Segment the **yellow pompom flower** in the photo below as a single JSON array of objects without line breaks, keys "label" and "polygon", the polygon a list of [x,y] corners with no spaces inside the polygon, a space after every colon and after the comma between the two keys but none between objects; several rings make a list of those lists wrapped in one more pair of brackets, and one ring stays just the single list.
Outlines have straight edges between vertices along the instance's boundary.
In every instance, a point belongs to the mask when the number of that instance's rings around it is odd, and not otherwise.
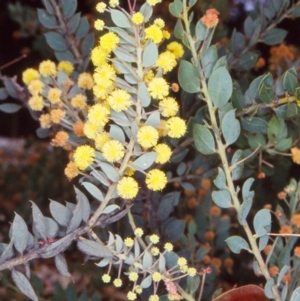
[{"label": "yellow pompom flower", "polygon": [[132,22],[137,25],[139,25],[143,23],[144,22],[144,18],[143,14],[142,14],[139,12],[135,13],[132,16]]},{"label": "yellow pompom flower", "polygon": [[133,238],[127,237],[124,241],[125,246],[130,247],[132,247],[134,244],[134,240],[132,239]]},{"label": "yellow pompom flower", "polygon": [[151,68],[145,75],[144,73],[144,78],[143,78],[146,83],[149,83],[154,77],[155,76],[153,71]]},{"label": "yellow pompom flower", "polygon": [[116,78],[116,72],[114,68],[114,67],[107,63],[103,63],[99,68],[98,66],[95,70],[95,72],[93,75],[94,80],[96,84],[101,84],[102,81],[107,81],[109,80],[114,81]]},{"label": "yellow pompom flower", "polygon": [[155,64],[155,66],[161,68],[162,71],[164,75],[165,74],[173,70],[177,63],[175,55],[171,52],[170,51],[166,51],[162,53],[161,53],[158,58]]},{"label": "yellow pompom flower", "polygon": [[146,184],[147,186],[150,190],[157,191],[161,190],[166,186],[167,182],[167,178],[164,172],[161,171],[157,169],[152,169],[154,170],[149,171],[146,176]]},{"label": "yellow pompom flower", "polygon": [[99,13],[103,13],[105,11],[106,5],[104,2],[101,2],[96,5],[96,9]]},{"label": "yellow pompom flower", "polygon": [[296,147],[292,147],[294,148],[291,148],[292,158],[293,162],[297,164],[300,164],[300,149]]},{"label": "yellow pompom flower", "polygon": [[197,272],[198,271],[194,268],[188,268],[188,272],[187,270],[188,276],[192,277],[196,276]]},{"label": "yellow pompom flower", "polygon": [[39,118],[40,126],[43,128],[50,128],[51,124],[51,118],[50,114],[42,114]]},{"label": "yellow pompom flower", "polygon": [[159,136],[162,137],[166,137],[168,134],[167,121],[162,119],[160,121],[159,129],[158,127]]},{"label": "yellow pompom flower", "polygon": [[31,81],[29,85],[28,84],[28,89],[31,94],[33,95],[37,95],[42,93],[44,87],[44,83],[38,79],[34,79],[36,80]]},{"label": "yellow pompom flower", "polygon": [[92,88],[94,84],[93,79],[91,74],[86,72],[82,72],[84,73],[79,74],[77,82],[79,88],[83,89],[87,89],[88,90],[92,89]]},{"label": "yellow pompom flower", "polygon": [[155,295],[151,295],[149,298],[149,301],[159,301],[159,297],[156,293]]},{"label": "yellow pompom flower", "polygon": [[138,131],[137,136],[137,140],[140,145],[144,148],[146,149],[154,146],[157,144],[159,137],[158,131],[152,126],[142,126]]},{"label": "yellow pompom flower", "polygon": [[97,19],[94,23],[94,28],[99,31],[102,31],[104,28],[105,22],[104,24],[103,20]]},{"label": "yellow pompom flower", "polygon": [[184,274],[188,272],[188,266],[186,265],[182,265],[184,266],[180,266],[180,272]]},{"label": "yellow pompom flower", "polygon": [[22,78],[23,82],[27,85],[29,85],[32,81],[40,78],[40,75],[38,71],[32,68],[29,68],[25,70],[22,74]]},{"label": "yellow pompom flower", "polygon": [[154,282],[158,282],[162,280],[162,276],[160,272],[154,272],[152,276],[152,278]]},{"label": "yellow pompom flower", "polygon": [[61,146],[61,147],[65,146],[68,141],[69,137],[69,134],[67,132],[63,131],[58,131],[53,139],[52,138],[51,144],[54,146]]},{"label": "yellow pompom flower", "polygon": [[159,18],[158,18],[154,20],[154,24],[158,26],[159,28],[163,29],[165,25],[165,23],[163,19]]},{"label": "yellow pompom flower", "polygon": [[98,133],[95,138],[95,145],[96,149],[100,150],[101,151],[104,145],[110,140],[110,136],[108,132],[103,131],[103,132]]},{"label": "yellow pompom flower", "polygon": [[138,183],[131,177],[123,177],[122,179],[118,181],[117,187],[117,191],[120,197],[124,199],[133,199],[138,193]]},{"label": "yellow pompom flower", "polygon": [[186,266],[187,265],[187,261],[186,258],[182,257],[179,257],[177,261],[178,266],[183,267],[181,266]]},{"label": "yellow pompom flower", "polygon": [[62,91],[60,89],[56,88],[50,88],[47,95],[48,100],[53,104],[57,104],[57,103],[61,102],[61,97]]},{"label": "yellow pompom flower", "polygon": [[97,125],[88,121],[88,122],[85,123],[83,127],[83,132],[86,137],[90,139],[95,139],[97,134],[102,131],[103,127],[100,127]]},{"label": "yellow pompom flower", "polygon": [[46,77],[51,76],[56,76],[57,72],[55,63],[49,60],[45,60],[47,61],[42,61],[39,66],[39,72],[42,76]]},{"label": "yellow pompom flower", "polygon": [[163,37],[165,39],[169,39],[170,37],[171,36],[169,31],[165,30],[162,31]]},{"label": "yellow pompom flower", "polygon": [[163,117],[172,117],[176,115],[179,109],[179,106],[175,99],[172,97],[167,97],[165,98],[159,102],[159,109]]},{"label": "yellow pompom flower", "polygon": [[107,98],[110,92],[111,93],[113,91],[114,87],[114,82],[110,80],[102,80],[102,81],[95,85],[94,84],[93,91],[93,92],[96,98],[99,99],[103,100]]},{"label": "yellow pompom flower", "polygon": [[119,44],[120,39],[116,34],[112,32],[109,32],[100,37],[100,47],[105,50],[109,52],[110,52],[117,48],[118,42]]},{"label": "yellow pompom flower", "polygon": [[73,126],[73,130],[76,136],[80,137],[84,136],[84,130],[83,132],[84,124],[84,123],[80,121],[78,121],[74,123]]},{"label": "yellow pompom flower", "polygon": [[135,288],[135,292],[139,294],[141,294],[143,290],[141,286],[140,285],[136,285]]},{"label": "yellow pompom flower", "polygon": [[92,49],[91,54],[91,60],[94,66],[100,67],[102,64],[106,63],[110,56],[110,52],[107,50],[106,50],[99,46],[96,46],[96,47]]},{"label": "yellow pompom flower", "polygon": [[137,297],[136,293],[135,293],[131,291],[130,290],[127,294],[127,299],[131,301],[134,301]]},{"label": "yellow pompom flower", "polygon": [[70,180],[76,177],[79,173],[79,171],[77,167],[74,162],[70,161],[72,162],[69,162],[64,171],[65,174],[69,180]]},{"label": "yellow pompom flower", "polygon": [[87,145],[80,145],[82,146],[78,146],[75,151],[73,157],[75,165],[81,170],[85,170],[87,168],[92,164],[94,160],[96,155],[95,151],[91,146]]},{"label": "yellow pompom flower", "polygon": [[154,256],[160,255],[159,254],[160,252],[158,248],[156,247],[152,247],[150,251],[150,253]]},{"label": "yellow pompom flower", "polygon": [[154,234],[152,234],[149,238],[150,242],[154,244],[157,244],[159,241],[159,239],[158,235]]},{"label": "yellow pompom flower", "polygon": [[163,144],[157,144],[154,149],[154,150],[157,154],[157,156],[155,160],[155,162],[159,164],[163,164],[169,161],[172,154],[171,148],[166,144],[162,143]]},{"label": "yellow pompom flower", "polygon": [[28,101],[28,104],[31,109],[35,111],[41,111],[44,107],[44,101],[42,97],[37,95],[33,95],[35,96],[30,97]]},{"label": "yellow pompom flower", "polygon": [[138,277],[138,273],[134,272],[130,272],[128,276],[129,280],[134,282],[137,281]]},{"label": "yellow pompom flower", "polygon": [[105,283],[109,283],[111,280],[111,276],[107,274],[104,274],[102,277],[102,281]]},{"label": "yellow pompom flower", "polygon": [[161,0],[147,0],[147,3],[151,6],[153,6],[161,2]]},{"label": "yellow pompom flower", "polygon": [[68,75],[69,75],[73,72],[74,68],[73,64],[69,61],[62,61],[58,63],[57,69],[60,71],[62,71]]},{"label": "yellow pompom flower", "polygon": [[126,111],[132,104],[131,95],[126,91],[122,89],[117,89],[112,92],[110,96],[107,97],[107,102],[112,109],[117,112]]},{"label": "yellow pompom flower", "polygon": [[169,252],[173,251],[173,245],[170,243],[165,243],[164,248],[167,252]]},{"label": "yellow pompom flower", "polygon": [[60,109],[53,109],[50,114],[51,116],[51,121],[56,124],[60,123],[61,120],[65,117],[66,113],[66,112]]},{"label": "yellow pompom flower", "polygon": [[171,52],[175,55],[176,59],[180,59],[183,55],[184,54],[184,50],[182,44],[181,44],[177,42],[172,42],[167,45],[167,50]]},{"label": "yellow pompom flower", "polygon": [[184,120],[179,117],[173,117],[169,119],[168,118],[167,124],[168,132],[168,136],[172,138],[179,138],[183,136],[186,132],[186,124]]},{"label": "yellow pompom flower", "polygon": [[86,104],[87,100],[87,97],[85,95],[81,94],[79,94],[75,95],[75,96],[71,98],[70,102],[73,107],[76,108],[83,110],[86,107],[87,103]]},{"label": "yellow pompom flower", "polygon": [[122,280],[119,278],[118,278],[114,280],[113,283],[116,288],[117,286],[117,288],[122,286]]},{"label": "yellow pompom flower", "polygon": [[104,105],[100,104],[95,104],[89,109],[88,114],[88,121],[98,126],[104,127],[108,121],[110,112]]},{"label": "yellow pompom flower", "polygon": [[144,233],[143,229],[141,228],[136,228],[134,232],[135,236],[139,237],[143,237],[142,236]]},{"label": "yellow pompom flower", "polygon": [[113,8],[116,8],[114,7],[119,6],[119,0],[110,0],[109,2],[109,6]]},{"label": "yellow pompom flower", "polygon": [[144,30],[145,34],[145,38],[146,40],[150,40],[157,44],[161,43],[163,39],[163,33],[159,26],[158,26],[154,24]]},{"label": "yellow pompom flower", "polygon": [[155,99],[162,99],[168,96],[169,92],[169,86],[164,78],[162,78],[156,77],[151,80],[148,85],[148,90],[152,98],[153,97]]},{"label": "yellow pompom flower", "polygon": [[110,140],[103,145],[102,150],[102,154],[105,159],[109,162],[115,162],[121,160],[124,156],[124,147],[122,143],[120,141],[116,140]]}]

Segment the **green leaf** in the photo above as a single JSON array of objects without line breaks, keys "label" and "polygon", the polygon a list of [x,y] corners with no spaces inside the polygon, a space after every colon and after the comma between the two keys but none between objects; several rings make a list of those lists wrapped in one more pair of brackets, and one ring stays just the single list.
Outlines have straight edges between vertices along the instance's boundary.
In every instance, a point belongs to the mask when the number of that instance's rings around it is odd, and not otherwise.
[{"label": "green leaf", "polygon": [[[244,162],[241,162],[234,167],[231,172],[233,181],[234,180],[236,180],[240,178],[242,174],[244,166]],[[232,158],[231,163],[232,165],[235,164],[241,160],[243,156],[243,151],[240,149],[238,149],[234,154]]]},{"label": "green leaf", "polygon": [[197,25],[196,23],[195,31],[197,38],[198,41],[203,41],[205,39],[206,33],[208,29],[207,28],[202,22],[201,20],[198,20]]},{"label": "green leaf", "polygon": [[187,279],[187,292],[191,294],[192,294],[199,288],[200,282],[200,277],[197,275],[193,277],[188,276]]},{"label": "green leaf", "polygon": [[244,98],[243,94],[240,89],[233,87],[233,90],[231,98],[233,107],[239,112],[243,111],[244,107]]},{"label": "green leaf", "polygon": [[125,28],[129,28],[131,27],[131,23],[129,19],[126,14],[122,12],[119,10],[114,9],[110,9],[110,12],[112,20],[117,27]]},{"label": "green leaf", "polygon": [[154,162],[157,156],[157,153],[155,152],[148,152],[144,154],[137,159],[131,164],[134,168],[144,170],[148,169]]},{"label": "green leaf", "polygon": [[34,301],[38,301],[38,299],[30,283],[24,274],[20,272],[13,269],[12,272],[12,278],[17,287],[21,290],[21,292],[25,295],[30,299]]},{"label": "green leaf", "polygon": [[12,103],[4,103],[6,104],[1,104],[0,107],[0,111],[7,113],[15,113],[21,109],[22,107],[23,106]]},{"label": "green leaf", "polygon": [[163,196],[164,197],[160,200],[157,213],[157,220],[159,221],[163,221],[167,219],[170,214],[178,204],[179,203],[180,193],[178,192],[170,192]]},{"label": "green leaf", "polygon": [[90,54],[92,47],[93,49],[94,43],[94,34],[95,33],[91,32],[83,39],[81,46],[81,52],[83,56],[86,56]]},{"label": "green leaf", "polygon": [[173,218],[169,218],[162,226],[161,228],[163,236],[165,241],[169,241],[169,242],[173,243],[179,240],[184,233],[185,226],[185,222],[186,221]]},{"label": "green leaf", "polygon": [[292,118],[298,115],[298,108],[297,104],[293,102],[293,103],[288,104],[287,106],[286,115],[285,117],[288,118]]},{"label": "green leaf", "polygon": [[68,50],[62,52],[56,51],[55,50],[55,55],[58,61],[62,61],[66,60],[72,62],[70,63],[74,63],[75,62],[75,58],[73,54]]},{"label": "green leaf", "polygon": [[141,287],[146,289],[147,288],[151,286],[152,282],[152,275],[147,276],[145,279],[144,278],[140,285]]},{"label": "green leaf", "polygon": [[226,189],[227,185],[226,184],[226,179],[224,171],[219,166],[218,168],[218,174],[215,180],[214,179],[214,184],[215,184],[217,188],[222,189]]},{"label": "green leaf", "polygon": [[5,87],[1,87],[3,88],[0,88],[0,101],[5,100],[8,96],[8,95],[7,91]]},{"label": "green leaf", "polygon": [[240,125],[239,121],[235,118],[235,110],[230,110],[230,111],[226,113],[222,120],[222,125],[221,127],[223,136],[226,142],[227,147],[228,146],[234,143],[238,138],[240,134],[241,128],[240,130]]},{"label": "green leaf", "polygon": [[177,21],[174,28],[174,36],[178,39],[182,39],[184,35],[184,30],[181,19],[177,19]]},{"label": "green leaf", "polygon": [[267,133],[268,123],[264,120],[260,118],[256,117],[252,117],[254,118],[248,118],[250,119],[244,118],[242,120],[242,127],[246,130],[251,133],[260,133],[265,134]]},{"label": "green leaf", "polygon": [[29,237],[28,227],[27,227],[26,223],[23,218],[16,213],[15,212],[15,217],[12,226],[12,237],[14,237],[14,245],[16,249],[19,253],[23,254],[23,252],[26,248]]},{"label": "green leaf", "polygon": [[245,182],[242,189],[242,194],[243,200],[244,202],[250,198],[253,198],[254,196],[254,191],[250,191],[250,189],[254,181],[254,179],[252,178],[248,178]]},{"label": "green leaf", "polygon": [[200,80],[199,73],[196,67],[189,62],[184,60],[181,60],[179,68],[179,73],[178,77],[179,83],[183,90],[189,93],[196,93],[200,91]]},{"label": "green leaf", "polygon": [[140,82],[138,85],[138,98],[141,102],[143,107],[147,107],[149,106],[151,102],[151,98],[146,86],[144,82]]},{"label": "green leaf", "polygon": [[42,0],[44,5],[45,5],[46,8],[48,13],[52,15],[55,15],[55,11],[50,0]]},{"label": "green leaf", "polygon": [[232,92],[232,80],[230,75],[226,69],[227,68],[221,67],[219,68],[213,72],[209,79],[208,84],[208,90],[212,101],[217,108],[218,108],[226,104],[229,100],[231,96]]},{"label": "green leaf", "polygon": [[300,17],[300,6],[298,5],[299,6],[294,7],[292,11],[291,12],[291,16],[292,18],[296,18]]},{"label": "green leaf", "polygon": [[236,65],[236,69],[239,70],[248,70],[254,66],[257,61],[257,60],[259,56],[257,53],[252,52],[248,52],[248,53],[242,55],[238,61]]},{"label": "green leaf", "polygon": [[266,283],[264,289],[265,294],[266,296],[267,297],[272,299],[274,296],[272,290],[272,288],[274,284],[274,280],[273,278],[269,278]]},{"label": "green leaf", "polygon": [[188,225],[188,231],[189,235],[194,236],[196,234],[197,230],[197,225],[194,220],[191,220]]},{"label": "green leaf", "polygon": [[112,254],[110,250],[101,244],[97,242],[91,240],[85,239],[87,240],[78,240],[77,244],[77,248],[82,252],[87,255],[99,257],[112,257]]},{"label": "green leaf", "polygon": [[231,200],[231,195],[229,191],[225,189],[221,190],[212,192],[212,198],[216,205],[217,205],[222,208],[230,208],[232,207]]},{"label": "green leaf", "polygon": [[298,287],[293,291],[290,301],[300,301],[300,286]]},{"label": "green leaf", "polygon": [[68,49],[68,47],[64,38],[61,34],[54,32],[49,32],[44,34],[47,42],[49,46],[53,49],[57,51],[64,51]]},{"label": "green leaf", "polygon": [[266,235],[268,231],[267,230],[268,226],[269,228],[271,224],[271,215],[269,210],[265,209],[261,209],[261,210],[257,212],[254,218],[253,223],[255,231],[257,237],[260,237]]},{"label": "green leaf", "polygon": [[58,224],[64,227],[68,227],[69,224],[72,217],[72,213],[70,209],[67,207],[55,201],[51,200],[50,201],[50,210],[51,214]]},{"label": "green leaf", "polygon": [[266,144],[266,139],[264,135],[260,133],[254,133],[252,134],[250,133],[247,138],[249,145],[251,149],[251,150],[255,150],[260,144],[260,146],[259,150],[263,150],[265,148]]},{"label": "green leaf", "polygon": [[113,182],[118,182],[120,178],[119,174],[113,165],[107,163],[101,162],[99,165],[108,178]]},{"label": "green leaf", "polygon": [[214,71],[219,68],[222,67],[228,68],[227,67],[227,61],[226,56],[223,56],[219,58],[216,62],[214,66],[213,71]]},{"label": "green leaf", "polygon": [[279,143],[279,141],[287,136],[287,128],[284,119],[274,116],[273,116],[269,122],[268,131],[268,133],[267,131],[269,141],[273,143]]},{"label": "green leaf", "polygon": [[238,218],[240,225],[244,225],[246,221],[246,219],[252,207],[253,202],[253,198],[249,197],[249,198],[245,200],[242,204],[238,213]]},{"label": "green leaf", "polygon": [[297,73],[294,68],[292,68],[288,70],[284,73],[282,80],[283,86],[285,90],[286,91],[294,96],[296,88],[298,87],[297,74]]},{"label": "green leaf", "polygon": [[68,0],[66,1],[62,1],[62,3],[63,13],[66,18],[70,18],[75,12],[77,8],[77,0]]},{"label": "green leaf", "polygon": [[263,42],[268,45],[275,45],[280,43],[283,41],[287,34],[287,31],[279,28],[274,28],[267,32],[263,39]]},{"label": "green leaf", "polygon": [[92,196],[99,201],[103,201],[104,197],[103,194],[98,187],[97,188],[94,184],[87,182],[83,182],[81,183]]},{"label": "green leaf", "polygon": [[147,68],[153,66],[156,61],[158,57],[158,46],[154,43],[149,43],[145,48],[142,58],[143,66]]},{"label": "green leaf", "polygon": [[81,13],[77,13],[71,17],[67,25],[68,29],[69,34],[70,33],[74,33],[76,30],[79,24],[80,20]]},{"label": "green leaf", "polygon": [[169,4],[169,10],[172,15],[178,18],[181,16],[182,8],[183,10],[183,5],[181,0],[174,0],[174,2]]},{"label": "green leaf", "polygon": [[270,103],[274,101],[275,99],[275,95],[272,87],[269,87],[264,84],[262,84],[259,90],[259,98],[260,98],[262,102],[266,103]]},{"label": "green leaf", "polygon": [[118,126],[114,124],[111,124],[110,126],[109,135],[110,133],[110,138],[116,140],[117,140],[123,143],[124,144],[126,140],[124,133],[121,127]]},{"label": "green leaf", "polygon": [[275,145],[275,149],[280,152],[284,152],[290,149],[292,144],[292,142],[293,142],[291,137],[287,138],[284,138],[279,140],[277,144]]},{"label": "green leaf", "polygon": [[89,29],[90,28],[89,23],[86,17],[81,17],[79,23],[79,24],[76,30],[75,34],[77,39],[81,39],[82,38],[88,33]]},{"label": "green leaf", "polygon": [[37,9],[37,15],[40,22],[44,27],[49,29],[53,29],[58,27],[57,21],[55,17],[47,12],[45,9]]},{"label": "green leaf", "polygon": [[153,263],[153,259],[151,254],[147,251],[144,252],[143,260],[143,264],[142,262],[144,269],[148,269]]},{"label": "green leaf", "polygon": [[209,155],[215,153],[215,142],[214,138],[212,134],[206,127],[199,124],[195,124],[193,128],[193,134],[194,142],[196,147],[199,152],[205,155]]},{"label": "green leaf", "polygon": [[243,34],[239,32],[238,32],[234,29],[231,41],[232,43],[233,52],[238,56],[245,47],[245,38]]},{"label": "green leaf", "polygon": [[233,253],[238,254],[239,254],[242,249],[247,250],[249,251],[250,249],[249,245],[246,240],[239,236],[232,236],[225,240],[228,245],[228,246]]},{"label": "green leaf", "polygon": [[142,13],[144,17],[144,21],[147,22],[151,17],[153,13],[153,7],[151,6],[146,2],[141,6],[140,11],[140,13]]},{"label": "green leaf", "polygon": [[218,59],[218,55],[216,46],[214,45],[212,45],[205,51],[201,59],[201,63],[204,71],[205,77],[208,78],[211,76],[214,66],[216,63]]},{"label": "green leaf", "polygon": [[159,128],[160,124],[160,113],[157,111],[153,111],[155,112],[151,113],[144,124],[145,125],[150,125],[156,128]]}]

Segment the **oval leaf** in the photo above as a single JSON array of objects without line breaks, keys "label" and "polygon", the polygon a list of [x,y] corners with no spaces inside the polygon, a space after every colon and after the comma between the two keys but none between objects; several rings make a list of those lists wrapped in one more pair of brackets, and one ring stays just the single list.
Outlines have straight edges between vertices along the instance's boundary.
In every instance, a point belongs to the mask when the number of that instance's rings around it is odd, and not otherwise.
[{"label": "oval leaf", "polygon": [[206,127],[199,124],[195,124],[193,128],[193,136],[195,144],[196,147],[199,152],[205,155],[207,155],[215,153],[215,141],[213,136],[209,130]]},{"label": "oval leaf", "polygon": [[238,254],[239,254],[242,249],[248,250],[249,251],[250,249],[248,244],[246,240],[239,236],[232,236],[225,240],[228,245],[228,246],[233,253]]},{"label": "oval leaf", "polygon": [[228,146],[234,143],[238,138],[240,134],[241,128],[240,130],[240,125],[239,121],[235,118],[235,110],[229,110],[225,115],[222,120],[222,125],[221,127],[223,136],[226,142],[227,147]]},{"label": "oval leaf", "polygon": [[196,93],[200,91],[200,80],[199,73],[196,67],[189,62],[184,60],[181,60],[179,68],[179,72],[178,79],[179,83],[183,90],[189,93]]}]

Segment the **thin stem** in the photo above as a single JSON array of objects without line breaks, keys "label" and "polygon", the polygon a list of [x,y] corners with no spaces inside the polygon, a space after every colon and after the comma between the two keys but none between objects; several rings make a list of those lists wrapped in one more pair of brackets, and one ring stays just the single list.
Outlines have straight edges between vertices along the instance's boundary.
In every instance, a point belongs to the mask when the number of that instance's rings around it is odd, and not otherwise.
[{"label": "thin stem", "polygon": [[202,279],[199,293],[197,301],[200,301],[203,293],[204,286],[206,273],[204,273]]}]

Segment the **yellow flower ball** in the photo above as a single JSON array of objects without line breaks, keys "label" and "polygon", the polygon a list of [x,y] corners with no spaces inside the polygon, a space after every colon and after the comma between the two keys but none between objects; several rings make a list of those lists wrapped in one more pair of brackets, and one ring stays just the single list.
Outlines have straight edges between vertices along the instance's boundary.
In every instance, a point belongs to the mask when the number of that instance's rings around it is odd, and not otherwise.
[{"label": "yellow flower ball", "polygon": [[107,61],[110,57],[110,52],[107,50],[106,50],[99,46],[96,46],[96,47],[92,49],[91,54],[91,60],[94,66],[100,67],[103,64],[107,62]]},{"label": "yellow flower ball", "polygon": [[43,128],[50,128],[51,124],[51,118],[50,114],[42,114],[39,118],[40,126]]},{"label": "yellow flower ball", "polygon": [[108,96],[107,101],[107,102],[113,110],[117,112],[126,111],[132,104],[131,95],[126,91],[122,89],[117,89],[112,92],[110,96]]},{"label": "yellow flower ball", "polygon": [[115,68],[111,65],[107,63],[103,63],[102,65],[96,68],[94,73],[93,76],[96,85],[97,84],[101,84],[102,83],[100,82],[112,80],[110,81],[115,81],[116,77],[116,72]]},{"label": "yellow flower ball", "polygon": [[106,5],[104,2],[100,2],[96,5],[96,9],[99,13],[103,13],[105,11]]},{"label": "yellow flower ball", "polygon": [[138,183],[131,177],[124,177],[118,182],[117,187],[117,191],[120,197],[121,197],[124,199],[133,199],[138,193]]},{"label": "yellow flower ball", "polygon": [[22,78],[23,82],[27,85],[29,85],[32,81],[40,78],[40,75],[38,71],[32,68],[29,68],[25,70],[22,74]]},{"label": "yellow flower ball", "polygon": [[138,130],[137,139],[138,143],[144,148],[146,149],[155,146],[157,143],[159,138],[159,134],[157,130],[152,126],[147,126],[147,125],[142,127]]},{"label": "yellow flower ball", "polygon": [[111,280],[111,276],[107,274],[104,274],[102,277],[102,281],[105,283],[109,283]]},{"label": "yellow flower ball", "polygon": [[96,30],[101,31],[104,29],[105,22],[104,24],[103,20],[98,19],[94,22],[94,26]]},{"label": "yellow flower ball", "polygon": [[88,121],[95,125],[103,127],[105,126],[109,119],[109,117],[110,111],[104,105],[100,104],[95,104],[89,109],[88,114]]},{"label": "yellow flower ball", "polygon": [[66,111],[59,109],[53,109],[50,114],[51,118],[51,121],[56,124],[60,123],[61,120],[65,117],[66,113]]},{"label": "yellow flower ball", "polygon": [[47,61],[42,61],[39,66],[39,72],[42,76],[46,77],[51,76],[56,76],[57,72],[55,63],[49,60],[45,60]]},{"label": "yellow flower ball", "polygon": [[132,239],[133,238],[127,237],[124,241],[125,246],[130,247],[132,247],[134,244],[134,240]]},{"label": "yellow flower ball", "polygon": [[79,74],[77,82],[79,88],[83,89],[87,89],[88,90],[92,89],[92,88],[94,84],[93,79],[91,74],[86,72],[82,72],[84,73]]},{"label": "yellow flower ball", "polygon": [[137,25],[139,25],[143,23],[144,22],[144,18],[143,14],[142,14],[139,12],[135,13],[132,16],[132,22]]},{"label": "yellow flower ball", "polygon": [[105,50],[109,52],[110,52],[116,49],[118,45],[119,41],[120,43],[120,37],[119,39],[118,35],[113,32],[109,32],[100,37],[100,47]]},{"label": "yellow flower ball", "polygon": [[163,78],[155,77],[149,82],[148,87],[149,94],[155,99],[162,99],[168,96],[169,92],[169,86],[165,79]]},{"label": "yellow flower ball", "polygon": [[36,80],[33,80],[29,83],[28,88],[29,92],[33,95],[37,95],[42,93],[44,87],[44,83],[38,79],[34,79]]},{"label": "yellow flower ball", "polygon": [[155,63],[155,67],[161,68],[161,69],[164,75],[165,74],[173,70],[174,68],[177,64],[176,57],[173,53],[169,51],[165,51],[160,54],[156,62]]},{"label": "yellow flower ball", "polygon": [[122,280],[120,278],[116,278],[118,279],[115,279],[113,283],[116,288],[117,286],[117,288],[122,286]]},{"label": "yellow flower ball", "polygon": [[70,180],[76,177],[79,173],[79,171],[77,167],[74,162],[70,161],[72,162],[69,162],[64,171],[65,174],[68,178]]},{"label": "yellow flower ball", "polygon": [[160,27],[154,24],[144,30],[145,34],[145,39],[148,40],[152,40],[154,43],[159,44],[163,39],[163,33]]},{"label": "yellow flower ball", "polygon": [[159,102],[159,109],[163,117],[172,117],[176,115],[179,109],[179,106],[175,99],[172,97],[167,97],[165,98]]},{"label": "yellow flower ball", "polygon": [[50,88],[47,95],[48,100],[53,104],[57,104],[57,103],[61,102],[61,97],[62,91],[60,89],[56,88]]},{"label": "yellow flower ball", "polygon": [[152,247],[150,251],[150,253],[154,256],[160,255],[159,254],[160,252],[158,248],[156,247]]},{"label": "yellow flower ball", "polygon": [[197,272],[198,271],[194,268],[188,268],[188,272],[187,270],[188,276],[192,277],[196,276]]},{"label": "yellow flower ball", "polygon": [[159,241],[159,239],[158,235],[154,234],[152,234],[149,238],[150,242],[154,244],[157,244]]},{"label": "yellow flower ball", "polygon": [[183,266],[187,265],[187,261],[186,258],[182,257],[179,257],[177,261],[177,263],[180,267]]},{"label": "yellow flower ball", "polygon": [[125,153],[123,144],[120,141],[116,140],[110,140],[103,145],[102,150],[102,154],[105,159],[109,162],[115,162],[120,160],[124,157],[124,153]]},{"label": "yellow flower ball", "polygon": [[161,171],[157,169],[152,169],[154,170],[149,171],[146,176],[146,184],[147,186],[150,190],[157,191],[161,190],[166,186],[167,182],[167,178],[164,172]]},{"label": "yellow flower ball", "polygon": [[104,144],[110,140],[110,136],[108,132],[103,131],[103,132],[96,134],[95,139],[95,145],[96,149],[100,150],[101,152],[103,145],[104,147]]},{"label": "yellow flower ball", "polygon": [[134,232],[135,236],[140,237],[142,237],[144,233],[143,229],[141,228],[136,228]]},{"label": "yellow flower ball", "polygon": [[158,26],[159,28],[163,29],[165,27],[165,23],[163,19],[159,18],[158,18],[154,20],[154,24]]},{"label": "yellow flower ball", "polygon": [[70,102],[73,107],[76,108],[83,110],[86,107],[87,103],[87,97],[85,95],[81,94],[79,94],[75,95],[75,96],[71,98]]},{"label": "yellow flower ball", "polygon": [[170,243],[165,243],[164,248],[167,252],[169,252],[173,251],[173,245]]},{"label": "yellow flower ball", "polygon": [[154,272],[152,276],[152,278],[154,282],[158,282],[162,280],[162,276],[160,272]]},{"label": "yellow flower ball", "polygon": [[137,297],[136,293],[135,293],[131,291],[130,290],[127,294],[127,299],[131,301],[135,300]]},{"label": "yellow flower ball", "polygon": [[73,72],[74,68],[74,65],[69,61],[62,61],[58,63],[57,69],[60,71],[62,71],[68,75],[69,75]]},{"label": "yellow flower ball", "polygon": [[156,295],[152,295],[149,297],[149,301],[159,301],[159,296],[155,294]]},{"label": "yellow flower ball", "polygon": [[110,0],[109,2],[109,6],[113,8],[116,8],[114,7],[119,6],[119,0]]},{"label": "yellow flower ball", "polygon": [[87,145],[80,145],[82,146],[78,146],[75,151],[73,157],[75,165],[81,170],[85,170],[87,168],[92,164],[94,160],[96,155],[95,151],[91,146]]},{"label": "yellow flower ball", "polygon": [[42,97],[37,95],[33,95],[35,96],[30,97],[28,101],[28,104],[31,109],[35,111],[41,111],[44,107],[44,101]]},{"label": "yellow flower ball", "polygon": [[151,6],[153,6],[161,2],[161,0],[147,0],[147,3]]},{"label": "yellow flower ball", "polygon": [[182,44],[181,44],[177,42],[172,42],[167,45],[167,50],[168,50],[174,54],[176,58],[177,59],[183,58],[182,57],[184,53],[184,50]]},{"label": "yellow flower ball", "polygon": [[134,281],[133,282],[137,281],[138,277],[138,273],[134,272],[130,272],[128,277],[130,281]]},{"label": "yellow flower ball", "polygon": [[99,127],[99,126],[95,124],[90,122],[86,122],[83,127],[83,132],[86,137],[90,139],[95,139],[98,133],[103,131],[103,127]]},{"label": "yellow flower ball", "polygon": [[172,152],[170,148],[167,144],[161,143],[163,144],[157,144],[154,148],[154,150],[157,154],[157,158],[156,156],[155,162],[159,164],[163,164],[169,161],[172,154]]},{"label": "yellow flower ball", "polygon": [[172,138],[179,138],[183,136],[186,132],[186,130],[187,130],[185,121],[179,117],[173,117],[169,119],[168,118],[167,124],[168,132],[168,136]]}]

